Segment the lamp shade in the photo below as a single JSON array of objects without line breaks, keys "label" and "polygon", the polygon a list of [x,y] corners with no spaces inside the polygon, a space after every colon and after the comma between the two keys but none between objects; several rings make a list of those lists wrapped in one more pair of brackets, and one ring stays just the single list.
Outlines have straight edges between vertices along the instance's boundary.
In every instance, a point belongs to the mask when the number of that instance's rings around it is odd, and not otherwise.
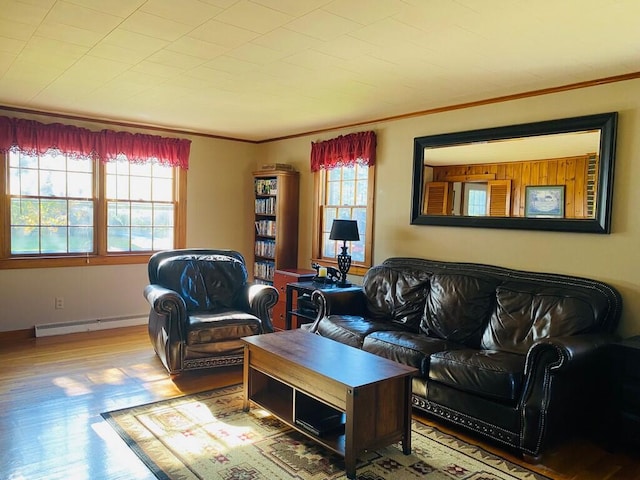
[{"label": "lamp shade", "polygon": [[329,238],[332,240],[357,241],[360,239],[358,230],[357,221],[353,220],[349,220],[335,219],[333,222]]}]

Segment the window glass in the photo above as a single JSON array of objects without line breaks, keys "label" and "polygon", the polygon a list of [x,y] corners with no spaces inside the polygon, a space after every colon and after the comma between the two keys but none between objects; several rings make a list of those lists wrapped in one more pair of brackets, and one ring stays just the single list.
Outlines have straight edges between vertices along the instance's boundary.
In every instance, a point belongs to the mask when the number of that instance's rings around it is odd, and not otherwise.
[{"label": "window glass", "polygon": [[134,252],[149,251],[172,248],[174,241],[174,229],[173,168],[152,163],[138,164],[129,164],[126,160],[116,161],[112,168],[107,169],[107,252],[130,251]]},{"label": "window glass", "polygon": [[86,253],[94,252],[94,209],[93,174],[94,162],[89,159],[71,159],[66,156],[53,153],[40,156],[33,156],[15,152],[9,152],[9,168],[10,218],[10,254],[30,255],[51,254]]},{"label": "window glass", "polygon": [[329,258],[334,259],[341,250],[342,243],[329,239],[332,224],[334,219],[349,219],[357,221],[360,239],[358,242],[347,242],[348,250],[353,262],[365,263],[366,257],[367,225],[368,220],[367,213],[368,189],[369,181],[368,174],[369,168],[358,165],[339,167],[320,172],[323,178],[321,195],[322,199],[320,207],[321,213],[320,254],[321,258]]}]

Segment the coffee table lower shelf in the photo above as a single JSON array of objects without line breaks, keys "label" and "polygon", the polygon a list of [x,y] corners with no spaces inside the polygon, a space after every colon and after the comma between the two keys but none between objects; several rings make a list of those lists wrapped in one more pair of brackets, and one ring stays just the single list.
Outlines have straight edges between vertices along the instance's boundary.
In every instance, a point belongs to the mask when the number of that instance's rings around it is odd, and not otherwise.
[{"label": "coffee table lower shelf", "polygon": [[[270,412],[287,425],[312,439],[316,442],[344,457],[345,453],[345,427],[346,417],[345,413],[298,390],[258,370],[250,369],[252,392],[249,392],[249,397],[252,402]],[[340,422],[336,424],[332,423],[324,428],[318,422],[310,421],[309,414],[319,410],[330,412],[340,417]],[[304,426],[299,422],[306,422],[309,426]],[[316,409],[312,409],[315,403]]]}]

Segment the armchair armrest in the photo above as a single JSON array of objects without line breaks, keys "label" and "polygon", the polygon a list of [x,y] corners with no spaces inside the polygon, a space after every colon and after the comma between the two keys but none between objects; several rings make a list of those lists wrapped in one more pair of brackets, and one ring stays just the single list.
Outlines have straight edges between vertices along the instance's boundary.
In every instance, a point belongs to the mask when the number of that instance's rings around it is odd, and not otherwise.
[{"label": "armchair armrest", "polygon": [[366,311],[366,298],[363,289],[359,287],[354,287],[349,289],[331,290],[315,290],[310,297],[317,308],[317,314],[316,319],[310,327],[310,331],[315,333],[319,323],[322,319],[330,315],[347,315],[364,316]]},{"label": "armchair armrest", "polygon": [[156,284],[150,284],[145,287],[144,292],[144,296],[154,311],[158,314],[163,314],[167,315],[174,311],[180,316],[185,315],[186,310],[186,306],[183,298],[176,292]]},{"label": "armchair armrest", "polygon": [[252,313],[262,321],[264,333],[270,333],[274,331],[274,328],[271,319],[270,310],[279,301],[279,293],[277,289],[271,285],[257,284],[247,285],[247,295],[248,305]]}]

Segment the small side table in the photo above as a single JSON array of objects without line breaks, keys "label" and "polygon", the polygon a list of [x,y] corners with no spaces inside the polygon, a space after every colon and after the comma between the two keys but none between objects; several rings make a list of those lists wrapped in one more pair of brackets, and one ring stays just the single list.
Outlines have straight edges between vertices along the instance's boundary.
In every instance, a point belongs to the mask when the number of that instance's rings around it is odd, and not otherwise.
[{"label": "small side table", "polygon": [[[288,283],[286,287],[285,327],[289,331],[292,327],[293,319],[294,315],[297,319],[295,328],[300,328],[301,324],[315,321],[317,310],[312,304],[307,305],[302,309],[297,300],[304,295],[309,295],[316,290],[360,290],[361,286],[340,287],[335,284],[322,284],[308,281],[306,282],[298,282]],[[295,296],[295,306],[294,303],[294,294]]]},{"label": "small side table", "polygon": [[616,437],[625,443],[640,448],[640,336],[634,336],[612,345],[612,376],[614,381],[613,396],[614,424],[609,426],[616,430]]}]

